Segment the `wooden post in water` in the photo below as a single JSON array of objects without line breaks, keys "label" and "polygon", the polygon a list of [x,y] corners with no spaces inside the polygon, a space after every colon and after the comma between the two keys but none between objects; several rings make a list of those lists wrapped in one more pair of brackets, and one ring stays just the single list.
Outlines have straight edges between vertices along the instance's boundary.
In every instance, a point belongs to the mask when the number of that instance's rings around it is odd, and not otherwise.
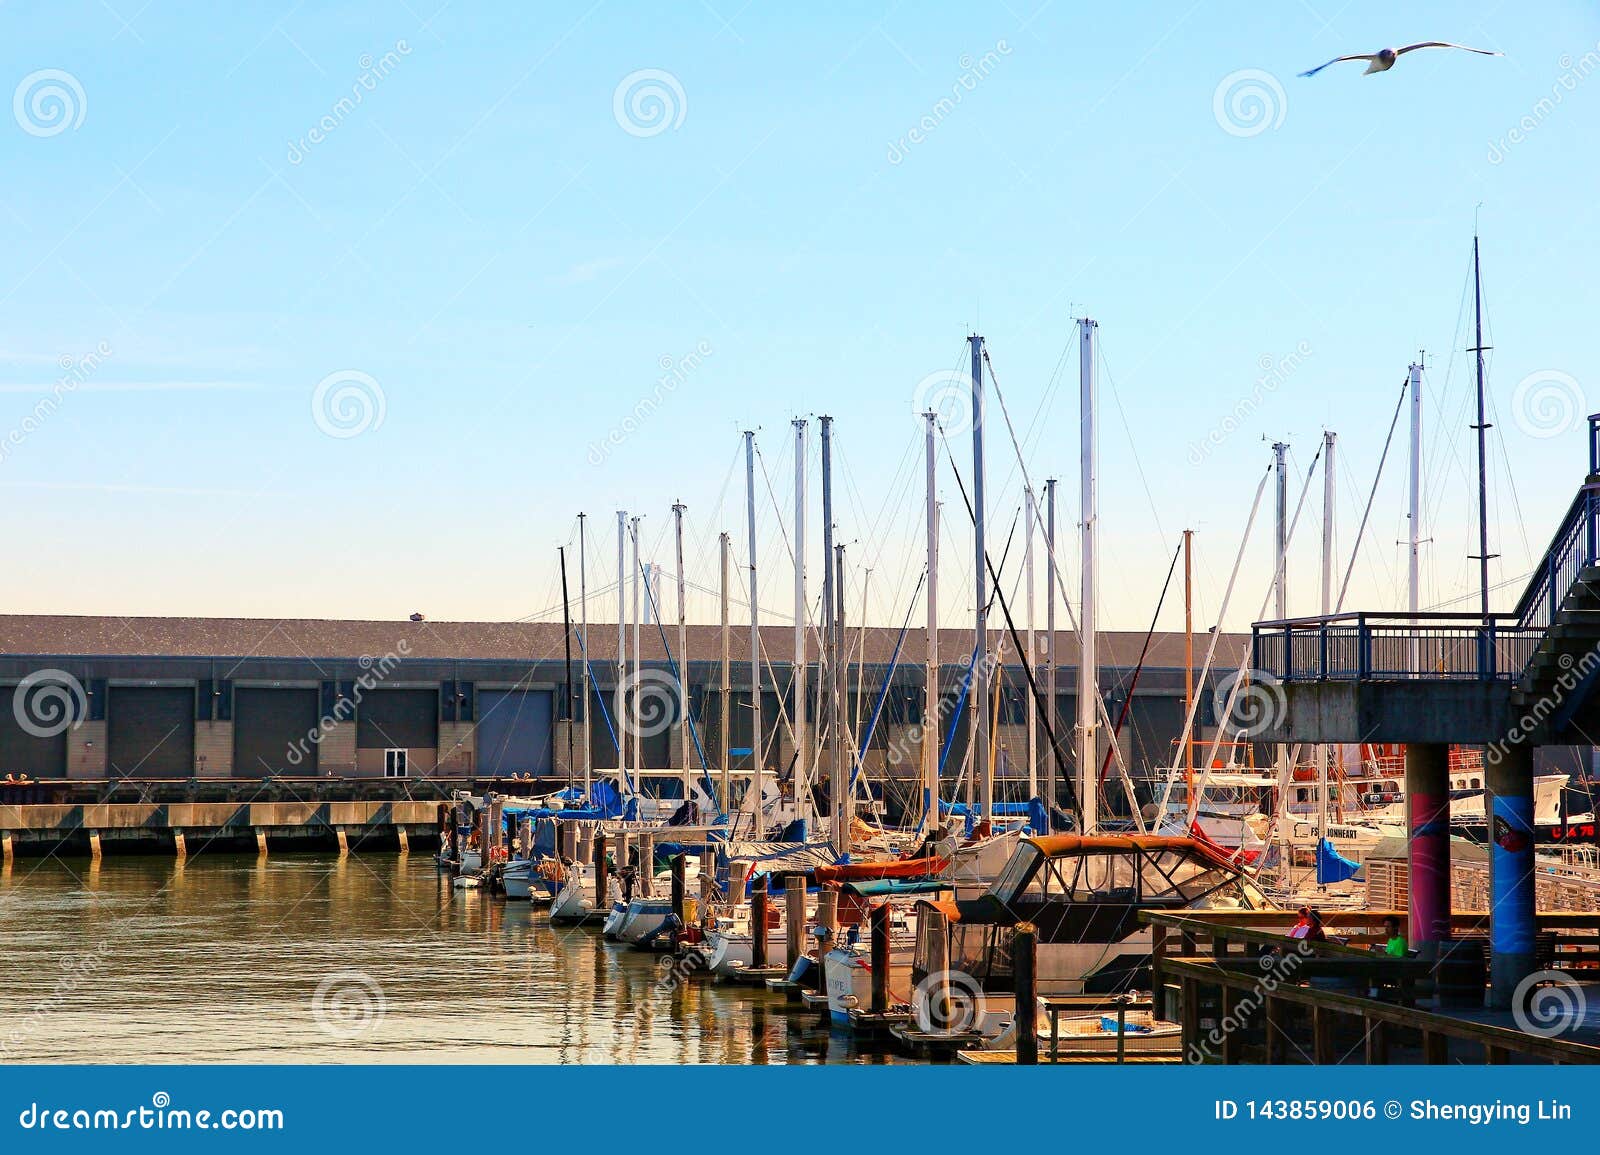
[{"label": "wooden post in water", "polygon": [[791,872],[785,879],[787,965],[792,970],[804,952],[805,914],[805,875]]},{"label": "wooden post in water", "polygon": [[608,883],[607,837],[603,831],[597,829],[593,841],[593,862],[594,894],[592,909],[596,911],[604,911],[606,907],[606,899]]},{"label": "wooden post in water", "polygon": [[919,916],[919,937],[926,935],[925,941],[929,948],[926,976],[922,982],[928,984],[928,996],[924,1006],[915,1008],[919,1028],[933,1033],[948,1023],[950,1014],[947,921],[943,912],[924,907]]},{"label": "wooden post in water", "polygon": [[[1032,923],[1022,922],[1014,928],[1011,946],[1015,993],[1014,1026],[1016,1042],[1016,1061],[1018,1065],[1037,1065],[1039,1060],[1036,1023],[1037,1015],[1037,984],[1036,963],[1037,929]],[[1122,1043],[1119,1035],[1119,1050]]]},{"label": "wooden post in water", "polygon": [[641,897],[652,897],[653,891],[655,847],[655,835],[641,834],[639,840],[639,893]]},{"label": "wooden post in water", "polygon": [[768,893],[768,875],[763,875],[758,881],[752,896],[751,907],[752,969],[759,970],[767,967],[768,943],[767,929]]},{"label": "wooden post in water", "polygon": [[875,1016],[887,1013],[889,1002],[890,938],[889,927],[889,906],[885,901],[872,908],[870,916],[870,960],[872,969],[870,1010]]},{"label": "wooden post in water", "polygon": [[174,831],[175,853],[177,859],[182,860],[187,856],[185,834],[180,830]]},{"label": "wooden post in water", "polygon": [[[410,850],[408,833],[404,825],[396,825],[397,842],[399,853],[403,855],[408,855]],[[261,854],[266,854],[266,838],[263,831],[258,839],[258,849]]]},{"label": "wooden post in water", "polygon": [[686,892],[686,855],[680,852],[671,859],[671,906],[672,914],[681,928],[684,924]]},{"label": "wooden post in water", "polygon": [[102,857],[102,848],[100,835],[98,831],[91,830],[88,835],[91,860],[99,861]]}]

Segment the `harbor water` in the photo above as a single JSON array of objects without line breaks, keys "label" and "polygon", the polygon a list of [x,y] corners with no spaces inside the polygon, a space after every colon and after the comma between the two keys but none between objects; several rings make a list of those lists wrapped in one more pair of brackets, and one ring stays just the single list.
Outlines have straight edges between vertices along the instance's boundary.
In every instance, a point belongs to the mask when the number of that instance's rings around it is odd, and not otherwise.
[{"label": "harbor water", "polygon": [[197,855],[180,864],[169,858],[17,859],[0,877],[0,1061],[41,1063],[269,1062],[622,1064],[885,1062],[887,1057],[852,1054],[846,1043],[787,1013],[771,994],[676,976],[661,958],[604,942],[595,928],[550,928],[544,912],[472,890],[455,890],[426,854],[262,857]]}]

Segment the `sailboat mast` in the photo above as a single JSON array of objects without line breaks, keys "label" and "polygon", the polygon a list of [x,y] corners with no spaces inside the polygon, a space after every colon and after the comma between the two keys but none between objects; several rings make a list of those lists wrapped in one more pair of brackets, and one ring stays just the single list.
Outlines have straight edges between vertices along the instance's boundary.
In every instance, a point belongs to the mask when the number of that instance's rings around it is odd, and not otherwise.
[{"label": "sailboat mast", "polygon": [[683,543],[683,515],[687,507],[680,501],[673,504],[677,587],[678,628],[677,633],[678,701],[683,797],[686,802],[692,797],[693,777],[690,765],[692,742],[688,693],[688,662],[686,612],[686,582]]},{"label": "sailboat mast", "polygon": [[584,799],[589,799],[592,782],[592,729],[589,723],[589,714],[591,698],[591,671],[589,653],[586,571],[586,514],[579,513],[579,592],[580,614],[580,648],[582,652],[581,685],[581,699]]},{"label": "sailboat mast", "polygon": [[[639,541],[639,523],[642,517],[634,514],[629,522],[632,570],[631,580],[632,592],[632,615],[631,684],[633,688],[634,710],[639,710],[642,657],[642,577]],[[638,772],[643,769],[642,744],[637,728],[640,718],[630,716],[625,725],[633,731],[630,743],[630,768],[634,773],[635,790],[643,784]]]},{"label": "sailboat mast", "polygon": [[923,791],[923,829],[930,830],[938,825],[939,786],[938,773],[940,723],[938,705],[939,685],[938,592],[938,516],[936,498],[936,411],[924,412],[925,428],[925,480],[927,588],[926,601],[927,623],[924,710],[923,714],[921,756]]},{"label": "sailboat mast", "polygon": [[1080,334],[1081,602],[1081,644],[1078,674],[1078,760],[1079,795],[1084,833],[1092,832],[1097,827],[1097,729],[1098,679],[1096,633],[1096,556],[1098,447],[1096,425],[1096,371],[1095,338],[1097,323],[1086,316],[1079,321]]},{"label": "sailboat mast", "polygon": [[1484,346],[1482,328],[1481,269],[1479,254],[1479,239],[1475,233],[1473,245],[1474,271],[1475,344],[1473,350],[1476,363],[1476,393],[1477,423],[1472,427],[1477,435],[1479,539],[1480,585],[1480,611],[1486,626],[1489,619],[1489,563],[1492,558],[1488,548],[1487,511],[1486,433],[1490,425],[1486,422]]},{"label": "sailboat mast", "polygon": [[[1324,431],[1324,490],[1323,497],[1321,611],[1324,616],[1332,614],[1333,594],[1334,539],[1336,504],[1336,474],[1335,467],[1337,434],[1331,431]],[[1316,746],[1316,762],[1318,782],[1318,842],[1327,838],[1328,832],[1330,783],[1329,778],[1329,750],[1326,744]]]},{"label": "sailboat mast", "polygon": [[983,337],[972,333],[969,338],[971,357],[971,411],[973,426],[973,483],[975,579],[975,637],[974,662],[976,667],[972,700],[976,722],[972,766],[972,781],[976,786],[980,822],[990,822],[993,809],[993,775],[990,755],[989,694],[991,675],[987,633],[988,591],[985,544],[986,501],[983,449],[984,393],[982,374]]},{"label": "sailboat mast", "polygon": [[759,839],[764,836],[763,811],[760,639],[758,617],[757,553],[754,474],[754,430],[745,431],[747,499],[747,521],[749,577],[750,669],[750,695],[752,726],[752,772],[751,785],[753,837]]},{"label": "sailboat mast", "polygon": [[1274,547],[1275,569],[1274,585],[1275,597],[1275,612],[1278,620],[1287,619],[1287,611],[1287,483],[1288,477],[1286,455],[1289,446],[1282,441],[1273,444],[1275,479],[1275,532]]},{"label": "sailboat mast", "polygon": [[[1422,431],[1423,416],[1421,378],[1423,369],[1421,353],[1418,360],[1410,365],[1410,436],[1408,472],[1408,602],[1412,627],[1416,626],[1420,600],[1421,485]],[[1411,646],[1411,669],[1417,672],[1419,660],[1419,644],[1414,631]]]},{"label": "sailboat mast", "polygon": [[722,532],[719,536],[720,580],[719,587],[720,615],[720,721],[719,728],[721,783],[720,805],[725,811],[731,809],[731,774],[730,757],[732,714],[730,630],[730,579],[732,546],[730,533]]},{"label": "sailboat mast", "polygon": [[[1025,525],[1024,576],[1026,588],[1026,636],[1027,652],[1024,656],[1025,666],[1031,667],[1035,661],[1036,654],[1035,615],[1035,584],[1034,551],[1036,510],[1034,489],[1028,485],[1024,491],[1024,521]],[[1026,726],[1027,798],[1038,798],[1037,726],[1038,717],[1036,696],[1030,692],[1027,696]]]},{"label": "sailboat mast", "polygon": [[624,723],[627,705],[627,643],[626,624],[627,618],[626,571],[627,512],[619,509],[617,517],[617,632],[614,716],[616,720],[616,740],[619,769],[622,773],[623,783],[627,784],[627,766],[628,727]]},{"label": "sailboat mast", "polygon": [[806,635],[807,608],[805,571],[807,424],[805,419],[797,418],[792,421],[795,436],[794,523],[794,651],[792,665],[793,701],[793,731],[795,751],[793,786],[797,814],[803,818],[808,812],[810,769],[810,743],[808,735],[808,651]]},{"label": "sailboat mast", "polygon": [[[1186,528],[1183,532],[1185,617],[1184,711],[1186,719],[1193,714],[1194,691],[1193,608],[1192,560],[1192,530]],[[1194,742],[1192,736],[1185,734],[1184,755],[1186,798],[1190,807],[1194,805],[1194,781],[1195,769]]]},{"label": "sailboat mast", "polygon": [[834,546],[836,559],[834,585],[837,601],[834,620],[835,628],[834,696],[836,707],[834,719],[835,749],[835,770],[837,777],[836,812],[834,842],[842,855],[851,851],[854,810],[854,798],[845,746],[851,737],[845,724],[844,704],[847,700],[847,678],[848,664],[845,657],[845,544],[839,543]]},{"label": "sailboat mast", "polygon": [[831,755],[829,785],[830,836],[834,850],[841,855],[850,852],[850,832],[843,816],[849,785],[844,744],[842,670],[843,655],[838,620],[838,584],[834,559],[834,530],[832,484],[832,417],[824,415],[819,417],[821,442],[821,482],[824,577],[823,587],[825,664],[829,674],[829,684],[826,734]]},{"label": "sailboat mast", "polygon": [[1046,705],[1049,732],[1052,736],[1052,756],[1046,760],[1044,801],[1046,810],[1048,832],[1054,828],[1054,813],[1058,803],[1057,754],[1054,735],[1059,733],[1059,713],[1057,692],[1056,611],[1056,500],[1057,478],[1048,478],[1045,484],[1046,510],[1045,544],[1047,577],[1046,584]]},{"label": "sailboat mast", "polygon": [[573,700],[572,653],[571,646],[572,632],[565,549],[565,545],[558,547],[561,576],[563,615],[564,655],[564,676],[563,695],[565,700],[567,751],[567,787],[572,787],[574,780],[574,744],[573,727],[575,723],[575,713]]}]

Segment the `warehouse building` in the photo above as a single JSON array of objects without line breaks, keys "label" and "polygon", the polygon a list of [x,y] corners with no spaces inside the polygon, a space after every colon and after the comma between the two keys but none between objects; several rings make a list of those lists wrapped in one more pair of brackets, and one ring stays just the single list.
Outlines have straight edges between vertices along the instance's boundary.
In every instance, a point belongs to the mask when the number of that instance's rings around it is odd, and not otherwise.
[{"label": "warehouse building", "polygon": [[[0,710],[0,776],[58,788],[139,782],[146,789],[246,786],[266,780],[305,780],[410,792],[419,786],[478,786],[527,777],[563,781],[582,754],[582,726],[587,725],[596,767],[615,766],[616,625],[591,625],[588,636],[595,692],[585,704],[578,689],[583,649],[558,623],[468,623],[3,615],[0,619],[0,686],[13,708]],[[866,762],[870,771],[908,778],[916,773],[924,702],[921,633],[871,628],[852,635],[848,709],[870,739]],[[1170,764],[1183,722],[1183,637],[1157,636],[1134,686],[1143,634],[1101,634],[1101,684],[1113,719],[1127,712],[1120,748],[1135,770]],[[687,674],[693,728],[689,764],[718,764],[726,718],[729,748],[748,752],[752,729],[749,662],[732,661],[729,701],[720,693],[724,635],[716,626],[689,627]],[[768,659],[761,697],[766,766],[780,770],[793,762],[790,626],[763,627],[761,642]],[[1012,650],[998,698],[1003,777],[1025,778],[1027,680]],[[971,632],[949,629],[942,637],[941,687],[954,707],[938,726],[951,741],[950,766],[960,766],[972,713],[959,705]],[[1058,640],[1057,733],[1068,763],[1075,712],[1075,643],[1064,633]],[[645,768],[665,769],[684,765],[681,731],[670,715],[649,728],[641,746]],[[668,679],[675,668],[654,628],[642,635],[642,663]],[[748,654],[748,629],[731,628],[725,642],[732,655]],[[1229,637],[1219,652],[1233,665],[1247,639]],[[1211,722],[1210,693],[1201,694],[1201,721]],[[810,717],[822,680],[812,671]],[[1050,743],[1041,728],[1037,744],[1043,759]],[[750,754],[735,753],[733,764],[749,766]]]}]

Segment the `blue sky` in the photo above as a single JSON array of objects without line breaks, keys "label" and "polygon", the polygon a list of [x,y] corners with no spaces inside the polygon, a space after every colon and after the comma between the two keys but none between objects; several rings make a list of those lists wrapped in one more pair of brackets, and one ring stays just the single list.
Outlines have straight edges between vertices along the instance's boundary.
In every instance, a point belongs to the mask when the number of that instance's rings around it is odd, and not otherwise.
[{"label": "blue sky", "polygon": [[[755,427],[775,498],[788,515],[793,469],[790,418],[829,412],[838,421],[840,533],[874,620],[902,618],[921,567],[918,382],[962,366],[966,332],[983,331],[1033,478],[1062,477],[1063,567],[1076,567],[1077,381],[1073,316],[1101,322],[1104,625],[1143,629],[1180,530],[1197,529],[1203,619],[1214,613],[1271,440],[1284,437],[1303,471],[1325,427],[1341,433],[1340,550],[1347,551],[1408,361],[1429,350],[1427,603],[1452,604],[1473,590],[1464,531],[1472,515],[1463,301],[1475,213],[1480,216],[1492,340],[1495,578],[1509,601],[1584,472],[1583,391],[1598,384],[1590,282],[1600,259],[1592,126],[1600,98],[1600,20],[1591,4],[1101,5],[678,5],[180,4],[111,2],[0,6],[0,71],[14,114],[0,120],[0,428],[12,430],[0,471],[8,547],[0,598],[7,611],[501,619],[547,612],[558,603],[554,550],[591,514],[591,586],[614,573],[614,510],[642,512],[645,553],[670,566],[671,502],[686,502],[692,580],[714,586],[717,531],[744,547],[739,430]],[[1396,456],[1380,489],[1349,604],[1397,606],[1405,500]],[[952,624],[970,612],[970,536],[946,467],[944,604]],[[1371,78],[1353,63],[1297,78],[1329,57],[1428,38],[1502,50],[1505,59],[1424,51]],[[787,539],[761,483],[762,600],[781,615],[790,603]],[[1009,441],[991,421],[991,534],[1003,544],[1021,492]],[[1290,609],[1316,609],[1316,499],[1295,541]],[[1266,521],[1254,535],[1230,624],[1256,614],[1271,571]],[[37,417],[64,364],[88,358],[82,383]],[[355,436],[316,408],[353,387]],[[662,365],[687,366],[680,385],[661,391]],[[1264,392],[1262,364],[1291,364]]]}]

